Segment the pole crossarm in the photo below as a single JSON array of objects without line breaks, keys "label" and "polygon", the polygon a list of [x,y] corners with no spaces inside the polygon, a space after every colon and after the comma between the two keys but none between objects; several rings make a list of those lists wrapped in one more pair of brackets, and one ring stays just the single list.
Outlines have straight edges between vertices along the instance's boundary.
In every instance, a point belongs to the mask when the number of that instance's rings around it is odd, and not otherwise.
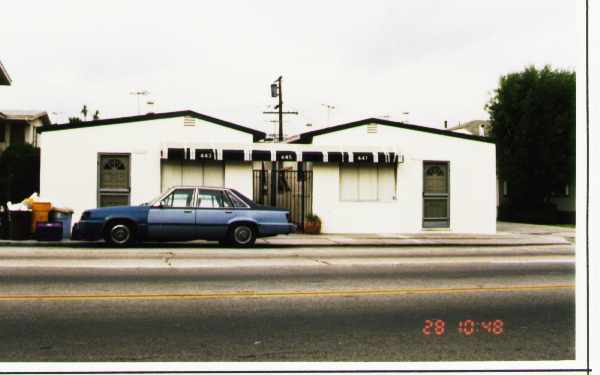
[{"label": "pole crossarm", "polygon": [[[297,115],[300,113],[296,111],[283,111],[281,114],[292,114]],[[263,114],[280,114],[280,113],[281,112],[275,111],[264,111]]]}]

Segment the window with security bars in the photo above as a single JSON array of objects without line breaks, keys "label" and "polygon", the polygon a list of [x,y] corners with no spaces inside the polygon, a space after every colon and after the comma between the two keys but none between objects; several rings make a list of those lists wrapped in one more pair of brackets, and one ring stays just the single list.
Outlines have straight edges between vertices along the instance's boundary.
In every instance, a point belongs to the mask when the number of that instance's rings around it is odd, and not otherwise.
[{"label": "window with security bars", "polygon": [[423,227],[428,228],[439,228],[449,227],[449,167],[447,162],[424,162],[423,167]]}]

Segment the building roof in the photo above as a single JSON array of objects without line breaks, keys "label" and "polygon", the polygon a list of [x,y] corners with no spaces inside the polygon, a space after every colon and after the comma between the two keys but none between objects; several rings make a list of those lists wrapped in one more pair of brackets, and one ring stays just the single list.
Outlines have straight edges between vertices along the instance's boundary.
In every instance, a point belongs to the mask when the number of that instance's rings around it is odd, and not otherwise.
[{"label": "building roof", "polygon": [[453,132],[449,132],[448,129],[440,129],[410,124],[375,118],[368,118],[357,121],[333,126],[315,130],[299,134],[296,138],[289,141],[291,143],[311,143],[314,136],[331,133],[359,126],[370,124],[378,124],[411,130],[452,137],[472,140],[485,142],[494,143],[490,138]]},{"label": "building roof", "polygon": [[127,123],[132,123],[145,121],[181,117],[191,117],[213,123],[240,131],[252,134],[255,141],[262,139],[267,135],[264,132],[202,114],[189,110],[181,111],[158,113],[151,113],[140,115],[88,121],[82,121],[78,123],[72,123],[49,125],[38,128],[38,132],[65,130],[87,127],[111,125],[115,125]]},{"label": "building roof", "polygon": [[50,120],[47,113],[48,112],[36,110],[5,110],[0,110],[0,114],[4,116],[3,118],[10,121],[23,121],[28,122],[40,119],[43,125],[50,125]]},{"label": "building roof", "polygon": [[0,85],[9,85],[11,84],[11,80],[9,75],[8,74],[1,61],[0,62]]}]

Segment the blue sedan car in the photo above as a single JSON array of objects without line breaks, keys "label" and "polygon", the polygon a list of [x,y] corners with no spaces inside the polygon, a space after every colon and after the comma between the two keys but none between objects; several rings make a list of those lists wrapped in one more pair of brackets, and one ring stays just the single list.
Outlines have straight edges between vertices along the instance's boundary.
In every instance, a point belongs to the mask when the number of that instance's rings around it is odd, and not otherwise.
[{"label": "blue sedan car", "polygon": [[237,247],[251,247],[255,242],[256,238],[293,233],[297,227],[290,221],[289,210],[259,205],[234,189],[185,186],[175,186],[151,202],[138,206],[123,206],[107,207],[87,210],[82,214],[81,219],[74,227],[74,238],[93,241],[103,239],[112,245],[125,246],[137,241],[184,241],[197,239],[214,240]]}]

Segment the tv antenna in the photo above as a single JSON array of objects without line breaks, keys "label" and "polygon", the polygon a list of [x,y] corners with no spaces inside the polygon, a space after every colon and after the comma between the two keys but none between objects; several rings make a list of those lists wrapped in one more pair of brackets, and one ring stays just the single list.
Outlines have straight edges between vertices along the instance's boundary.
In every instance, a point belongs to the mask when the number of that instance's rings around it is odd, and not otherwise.
[{"label": "tv antenna", "polygon": [[134,91],[130,92],[130,95],[136,95],[137,101],[137,114],[140,115],[140,97],[142,96],[146,96],[150,94],[147,90],[141,90],[139,91]]}]

